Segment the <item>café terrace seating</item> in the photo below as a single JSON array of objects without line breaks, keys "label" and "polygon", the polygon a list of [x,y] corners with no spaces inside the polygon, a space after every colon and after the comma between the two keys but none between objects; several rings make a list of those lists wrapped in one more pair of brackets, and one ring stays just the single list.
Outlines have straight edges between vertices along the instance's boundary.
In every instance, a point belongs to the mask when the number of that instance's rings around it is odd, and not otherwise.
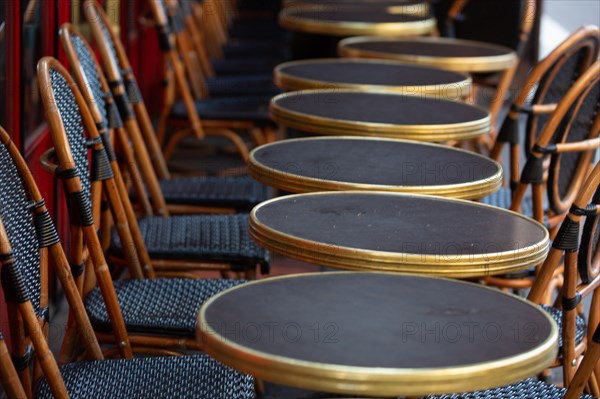
[{"label": "caf\u00e9 terrace seating", "polygon": [[[67,398],[331,399],[335,398],[460,399],[600,399],[600,28],[589,24],[575,30],[543,58],[538,56],[546,0],[150,0],[69,2],[70,14],[50,0],[11,11],[0,25],[0,41],[34,19],[36,6],[52,7],[41,25],[47,39],[36,59],[22,58],[18,68],[37,70],[35,94],[45,125],[34,139],[26,138],[12,115],[0,115],[0,157],[0,399]],[[12,60],[1,58],[0,72],[14,73]],[[29,109],[19,109],[19,120],[27,120]],[[35,42],[23,39],[23,52]]]}]

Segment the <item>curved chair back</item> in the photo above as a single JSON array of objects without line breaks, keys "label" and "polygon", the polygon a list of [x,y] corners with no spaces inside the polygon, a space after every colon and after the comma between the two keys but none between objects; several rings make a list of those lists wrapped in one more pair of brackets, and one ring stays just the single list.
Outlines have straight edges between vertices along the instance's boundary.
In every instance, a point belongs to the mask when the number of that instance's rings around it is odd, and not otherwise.
[{"label": "curved chair back", "polygon": [[[132,176],[136,197],[142,208],[144,215],[149,216],[155,212],[159,215],[168,216],[167,206],[148,152],[135,118],[128,120],[126,126],[121,119],[120,115],[105,78],[95,58],[92,50],[85,38],[70,24],[62,24],[59,34],[60,39],[72,69],[74,78],[88,105],[104,143],[122,197],[127,193],[125,186],[121,185],[122,179],[120,172],[115,166],[116,158],[112,150],[108,134],[109,130],[115,132],[117,143],[126,161],[125,165]],[[121,100],[123,103],[121,107],[130,107],[126,97]],[[135,151],[131,150],[129,140],[134,144]],[[151,200],[147,195],[146,186],[150,194]]]},{"label": "curved chair back", "polygon": [[519,212],[521,202],[530,184],[533,192],[534,218],[542,223],[545,217],[544,206],[544,186],[547,186],[548,211],[550,228],[556,225],[555,219],[561,219],[569,208],[590,169],[595,150],[600,146],[600,116],[598,112],[600,105],[600,61],[596,61],[571,87],[550,116],[534,146],[523,170],[520,181],[513,194],[511,209]]},{"label": "curved chair back", "polygon": [[[46,376],[61,376],[46,341],[48,330],[48,277],[47,272],[48,260],[51,259],[56,275],[61,283],[73,316],[67,329],[77,328],[89,359],[102,359],[102,354],[83,305],[74,277],[43,199],[24,160],[6,131],[0,128],[0,217],[0,255],[2,287],[8,304],[13,353],[12,358],[19,376],[21,388],[12,383],[7,393],[23,390],[31,396],[32,378],[30,371],[31,352],[28,346],[32,342],[41,369]],[[56,397],[66,397],[64,385],[60,379],[53,380],[50,385]],[[2,379],[8,384],[15,379],[15,373],[3,366]],[[0,361],[5,363],[6,351],[0,332]],[[39,377],[34,373],[33,378]]]},{"label": "curved chair back", "polygon": [[[520,177],[521,143],[524,143],[525,154],[529,156],[529,151],[541,133],[551,113],[572,85],[589,67],[598,57],[600,46],[600,30],[594,26],[585,26],[578,29],[533,68],[529,74],[524,85],[511,105],[509,113],[503,124],[490,157],[499,160],[505,143],[510,145],[510,174],[511,184],[514,189]],[[525,134],[520,132],[520,116],[525,116],[527,120]]]},{"label": "curved chair back", "polygon": [[[94,41],[98,48],[107,78],[120,113],[134,146],[142,146],[137,142],[142,139],[149,148],[149,155],[156,172],[159,178],[168,178],[169,174],[164,158],[160,157],[161,149],[159,143],[132,69],[124,49],[118,37],[112,30],[108,18],[100,5],[93,0],[89,0],[84,3],[84,10]],[[142,166],[142,172],[148,168]]]},{"label": "curved chair back", "polygon": [[[64,181],[70,205],[70,222],[73,227],[72,231],[79,232],[72,236],[72,241],[83,237],[89,256],[89,262],[93,265],[97,281],[108,310],[119,351],[123,357],[132,357],[132,351],[116,296],[111,276],[97,235],[92,207],[92,198],[96,197],[93,204],[99,204],[99,195],[92,192],[92,185],[96,188],[105,188],[100,194],[105,196],[111,205],[119,203],[118,194],[111,167],[93,118],[85,103],[85,99],[64,67],[55,58],[45,57],[38,62],[38,79],[40,83],[42,99],[55,148],[58,165],[51,168],[56,176]],[[124,213],[117,205],[113,210],[119,232],[125,236],[130,233]],[[142,267],[139,260],[132,256],[129,260],[130,272],[133,277],[142,277]],[[90,149],[92,162],[90,170],[88,159]]]}]

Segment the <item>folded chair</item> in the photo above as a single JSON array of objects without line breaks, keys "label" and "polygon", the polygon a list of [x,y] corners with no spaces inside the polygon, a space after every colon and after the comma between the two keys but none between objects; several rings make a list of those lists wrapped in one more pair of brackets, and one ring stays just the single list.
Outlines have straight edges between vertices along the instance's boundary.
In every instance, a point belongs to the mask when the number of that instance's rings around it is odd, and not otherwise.
[{"label": "folded chair", "polygon": [[[72,273],[47,210],[25,162],[5,131],[0,128],[0,198],[0,262],[2,289],[10,309],[9,316],[14,362],[10,358],[0,331],[0,381],[9,399],[36,398],[97,398],[101,397],[124,398],[173,397],[254,398],[254,385],[251,377],[237,373],[204,355],[173,357],[132,358],[131,348],[118,305],[110,310],[114,313],[114,325],[123,329],[119,337],[121,353],[127,359],[105,360],[86,313]],[[59,367],[49,348],[47,340],[47,320],[40,318],[39,298],[47,290],[48,278],[43,276],[48,259],[52,259],[55,270],[67,299],[74,324],[69,324],[71,332],[78,335],[84,350],[81,361]],[[101,253],[94,254],[94,270],[99,281],[114,296],[109,275]],[[31,374],[27,358],[23,359],[22,347],[25,342],[31,342],[38,366],[32,370],[40,370],[44,378],[35,373]],[[70,178],[67,185],[80,191],[81,187],[77,178]],[[96,236],[92,229],[90,237]]]},{"label": "folded chair", "polygon": [[[528,299],[536,303],[542,302],[551,286],[552,280],[564,256],[564,283],[555,307],[543,306],[552,316],[559,325],[559,358],[557,364],[563,367],[564,386],[569,388],[566,398],[578,398],[586,386],[593,397],[599,397],[598,380],[600,365],[597,358],[600,353],[600,289],[600,272],[597,259],[590,262],[588,257],[590,252],[596,255],[598,246],[597,221],[600,211],[600,163],[598,163],[582,186],[566,218],[562,224],[546,260],[543,265],[530,292]],[[550,399],[563,397],[566,390],[534,379],[528,379],[518,383],[485,391],[453,395],[436,396],[437,399],[455,399],[546,398]],[[593,297],[588,320],[588,328],[578,310],[581,300],[587,296]],[[581,235],[580,227],[585,217],[586,232]],[[580,364],[580,356],[585,351],[584,361]],[[575,375],[578,365],[581,370]],[[590,394],[582,398],[593,398]]]},{"label": "folded chair", "polygon": [[[600,61],[595,61],[571,87],[549,117],[531,150],[520,177],[520,181],[512,194],[510,209],[530,216],[548,226],[553,237],[560,222],[565,216],[581,185],[590,169],[595,150],[600,147],[600,116],[598,112],[600,105]],[[486,280],[489,284],[515,288],[524,288],[530,286],[531,279],[524,276],[512,276],[515,278],[489,277]],[[505,205],[504,196],[500,192],[482,200],[486,203],[499,206]],[[524,197],[531,186],[531,201]],[[531,208],[525,208],[528,204]]]},{"label": "folded chair", "polygon": [[[153,216],[142,218],[139,223],[143,238],[153,259],[152,264],[167,274],[177,271],[202,269],[226,271],[233,270],[253,276],[256,266],[260,265],[263,272],[268,272],[268,253],[257,245],[250,239],[247,229],[248,216],[244,214],[230,215],[174,216],[170,217]],[[52,116],[65,121],[53,128],[53,137],[59,161],[68,162],[60,156],[62,150],[76,154],[76,167],[84,183],[84,192],[90,192],[91,198],[97,199],[86,176],[91,173],[89,181],[97,181],[107,168],[106,182],[112,182],[113,171],[103,162],[90,172],[88,168],[88,150],[85,146],[80,111],[89,137],[98,142],[94,119],[87,120],[88,111],[82,96],[73,81],[64,68],[55,60],[47,58],[40,61],[39,78],[46,83],[41,89],[49,100],[67,103],[69,107]],[[110,190],[104,190],[110,206],[121,203],[130,208],[132,206],[126,194],[126,189],[122,186],[119,198]],[[127,250],[115,234],[113,241],[113,248],[117,254]],[[51,110],[57,109],[50,103],[46,107]],[[76,107],[73,98],[75,92],[78,99]],[[134,222],[135,218],[132,212],[129,222]],[[88,123],[93,124],[94,130],[89,129]],[[121,224],[117,223],[116,227],[123,231]],[[111,165],[117,169],[115,160]],[[92,162],[93,167],[99,162]],[[64,176],[58,172],[57,177]],[[150,265],[144,262],[147,269]],[[66,163],[60,167],[68,167]],[[111,145],[106,141],[105,146]],[[73,120],[77,122],[69,124]]]},{"label": "folded chair", "polygon": [[[249,212],[254,206],[270,197],[272,190],[247,176],[217,177],[172,177],[166,167],[155,168],[150,158],[154,158],[161,167],[165,162],[160,151],[152,149],[158,147],[153,134],[149,136],[154,145],[147,147],[136,119],[131,117],[126,127],[122,122],[105,78],[87,41],[70,24],[63,24],[59,35],[71,67],[73,76],[86,100],[97,125],[103,124],[106,128],[126,131],[129,140],[135,144],[134,156],[130,159],[126,156],[123,165],[129,168],[136,166],[145,184],[136,186],[136,197],[142,206],[143,215],[148,216],[154,214],[166,216],[170,213],[222,213]],[[120,99],[122,108],[130,108],[128,97]],[[148,189],[151,201],[148,201],[144,188]],[[124,143],[122,153],[129,148],[128,144]],[[138,171],[128,170],[131,174]],[[134,183],[141,179],[133,179]]]}]

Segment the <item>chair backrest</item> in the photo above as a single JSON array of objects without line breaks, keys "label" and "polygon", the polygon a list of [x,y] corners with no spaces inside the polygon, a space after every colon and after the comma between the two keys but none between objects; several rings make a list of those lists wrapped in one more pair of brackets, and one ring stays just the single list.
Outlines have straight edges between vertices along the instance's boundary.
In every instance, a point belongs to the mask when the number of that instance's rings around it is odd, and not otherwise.
[{"label": "chair backrest", "polygon": [[[102,193],[113,208],[113,216],[118,220],[117,226],[119,233],[124,235],[131,234],[122,207],[118,208],[119,200],[112,170],[94,121],[83,96],[66,70],[55,58],[45,57],[38,62],[38,75],[43,103],[48,121],[58,163],[53,169],[56,176],[63,180],[69,201],[71,230],[74,237],[83,237],[89,256],[89,261],[93,266],[96,278],[110,317],[113,330],[120,354],[124,357],[132,357],[132,350],[116,296],[110,272],[97,235],[92,208],[92,197],[96,197],[95,204],[99,204],[98,198],[92,191],[92,186]],[[133,277],[143,277],[142,267],[139,260],[132,256],[127,259]],[[88,159],[90,149],[92,162],[91,169]]]},{"label": "chair backrest", "polygon": [[[134,186],[136,197],[145,216],[150,216],[155,212],[159,215],[168,216],[168,211],[165,200],[159,185],[159,181],[152,164],[145,142],[140,134],[139,127],[135,118],[131,119],[124,125],[103,73],[98,64],[91,48],[83,36],[71,24],[62,24],[59,34],[62,45],[69,60],[74,78],[87,103],[97,125],[115,174],[115,178],[120,189],[121,179],[120,170],[115,170],[116,156],[112,150],[111,141],[107,136],[110,131],[115,131],[116,141],[120,146],[121,152],[124,156],[124,164],[129,172]],[[135,152],[130,148],[129,139],[134,144]],[[146,191],[146,187],[150,194],[151,200]],[[128,102],[126,96],[122,101]],[[121,107],[128,107],[127,103]]]},{"label": "chair backrest", "polygon": [[[166,74],[167,84],[172,85],[171,93],[178,93],[184,103],[189,124],[197,138],[203,138],[204,134],[201,121],[196,108],[190,87],[196,87],[203,84],[194,77],[200,72],[200,67],[195,65],[190,56],[192,50],[189,45],[189,41],[177,2],[171,3],[172,24],[169,20],[169,11],[164,0],[154,0],[149,3],[158,34],[160,46],[171,72]],[[174,95],[166,96],[163,114],[169,112],[177,97]],[[203,88],[198,88],[199,94],[207,94]],[[173,31],[172,26],[176,26],[177,34]],[[186,65],[181,61],[185,59]],[[189,76],[193,78],[188,81]]]},{"label": "chair backrest", "polygon": [[[121,116],[135,146],[141,146],[139,140],[145,142],[148,149],[148,155],[159,178],[168,178],[169,174],[159,143],[132,69],[124,49],[117,35],[113,32],[107,16],[100,5],[93,0],[89,0],[84,3],[84,12],[92,33],[93,39],[98,48],[106,76]],[[142,172],[149,169],[142,166]]]},{"label": "chair backrest", "polygon": [[[534,67],[530,72],[522,88],[511,105],[509,113],[504,121],[491,156],[496,160],[500,158],[503,146],[506,142],[511,145],[510,158],[510,177],[513,188],[520,179],[520,169],[521,143],[524,143],[525,154],[529,155],[530,150],[539,136],[547,121],[550,114],[572,85],[589,67],[598,57],[600,46],[600,30],[594,26],[585,26],[580,28],[572,34]],[[525,116],[527,120],[525,133],[521,132],[520,116]]]},{"label": "chair backrest", "polygon": [[535,21],[539,17],[536,8],[535,0],[488,0],[484,1],[470,0],[442,0],[436,2],[434,9],[439,20],[440,33],[444,36],[475,40],[498,44],[508,47],[516,51],[520,59],[523,55],[524,51]]},{"label": "chair backrest", "polygon": [[[520,181],[514,193],[511,209],[518,211],[528,185],[533,188],[534,219],[544,222],[544,196],[543,189],[546,185],[550,217],[561,217],[567,212],[590,168],[595,149],[600,148],[600,116],[598,112],[600,105],[600,61],[596,61],[587,70],[570,88],[549,118],[532,149],[521,175]],[[548,171],[546,166],[548,160],[550,164]],[[547,172],[548,178],[544,178]]]},{"label": "chair backrest", "polygon": [[[589,232],[582,235],[581,224],[585,221],[586,228],[595,231],[597,227],[596,222],[600,209],[600,163],[597,163],[581,187],[553,242],[552,247],[546,260],[536,275],[536,279],[527,299],[540,303],[547,295],[559,267],[564,263],[564,280],[560,293],[560,303],[563,311],[562,334],[563,343],[561,356],[563,368],[565,386],[569,385],[572,379],[579,354],[576,347],[576,318],[578,311],[578,307],[583,297],[593,295],[592,306],[588,316],[588,322],[590,327],[588,342],[593,336],[593,326],[597,326],[600,321],[598,313],[600,309],[600,293],[597,289],[600,285],[600,275],[597,265],[592,265],[587,262],[588,257],[587,248],[594,248],[593,253],[598,247],[598,234]],[[583,248],[585,253],[578,252]]]},{"label": "chair backrest", "polygon": [[[0,257],[2,286],[9,309],[10,327],[13,350],[12,358],[19,374],[21,388],[14,386],[6,392],[17,392],[21,389],[31,393],[32,380],[29,371],[29,362],[31,358],[28,343],[32,344],[41,369],[48,379],[53,393],[58,397],[64,397],[66,392],[55,360],[52,356],[46,341],[48,332],[47,273],[48,260],[51,259],[57,276],[61,283],[76,325],[69,324],[66,329],[72,329],[76,327],[89,359],[102,359],[102,353],[86,313],[70,267],[43,199],[24,160],[6,131],[0,128],[0,227]],[[3,380],[7,379],[14,382],[14,375],[11,370],[5,369],[2,374]],[[4,342],[0,336],[0,358],[6,356]]]}]

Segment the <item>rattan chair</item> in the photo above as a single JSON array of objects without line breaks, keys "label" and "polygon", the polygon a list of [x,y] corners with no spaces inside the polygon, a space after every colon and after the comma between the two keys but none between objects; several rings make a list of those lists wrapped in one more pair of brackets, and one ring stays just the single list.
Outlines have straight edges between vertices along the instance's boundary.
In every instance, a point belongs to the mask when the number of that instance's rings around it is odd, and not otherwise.
[{"label": "rattan chair", "polygon": [[[127,151],[129,147],[127,142],[123,143],[121,153],[125,155],[123,165],[133,174],[140,170],[144,184],[135,186],[136,195],[144,216],[156,215],[167,216],[171,213],[223,213],[248,212],[257,204],[268,199],[271,195],[271,190],[248,176],[216,177],[172,177],[166,168],[155,169],[151,161],[151,155],[163,165],[162,153],[158,151],[152,152],[151,148],[147,148],[135,118],[131,119],[126,127],[120,118],[108,85],[88,43],[70,24],[63,24],[59,36],[72,68],[73,75],[92,112],[97,125],[103,125],[107,128],[127,131],[129,140],[135,144],[134,157]],[[149,191],[152,200],[148,201],[144,188]],[[159,173],[162,177],[159,181],[157,177]],[[120,101],[128,102],[126,97]],[[131,179],[135,182],[142,179]]]},{"label": "rattan chair", "polygon": [[[543,306],[552,316],[558,324],[561,334],[559,338],[559,355],[558,364],[563,366],[564,386],[568,387],[569,391],[534,379],[529,379],[507,386],[479,392],[451,395],[431,396],[427,398],[433,399],[544,398],[578,398],[586,386],[592,395],[583,395],[582,398],[600,397],[598,381],[600,374],[600,365],[598,361],[600,353],[600,290],[600,269],[597,258],[598,248],[598,214],[600,214],[600,163],[598,163],[582,186],[559,232],[531,290],[528,299],[539,304],[545,297],[556,272],[564,256],[564,285],[558,298],[556,307]],[[581,300],[587,296],[592,296],[588,327],[578,311]],[[580,227],[585,217],[583,240],[580,245],[581,231]],[[586,351],[583,362],[579,362],[581,354]],[[578,365],[581,371],[575,373]]]},{"label": "rattan chair", "polygon": [[[269,254],[252,241],[247,230],[248,216],[244,214],[229,215],[173,216],[169,217],[155,216],[146,217],[139,220],[139,226],[145,247],[153,259],[152,263],[160,272],[170,275],[174,272],[197,270],[232,270],[245,273],[249,277],[253,277],[258,264],[264,274],[269,270]],[[98,176],[103,170],[88,170],[87,149],[84,145],[86,141],[77,125],[71,127],[66,124],[53,126],[53,137],[60,162],[67,162],[64,158],[60,158],[61,151],[70,147],[72,152],[79,155],[75,158],[79,174],[82,178],[91,172],[90,181],[100,180]],[[40,64],[45,66],[40,75],[48,85],[42,87],[42,91],[49,98],[71,97],[71,91],[79,93],[72,79],[59,63],[50,59],[45,59]],[[111,200],[112,190],[103,190],[111,206],[123,206],[130,208],[131,204],[124,187],[118,187],[120,196]],[[115,254],[127,255],[126,246],[118,234],[113,234],[112,245]],[[78,108],[70,107],[70,117],[79,120],[79,112],[87,114],[85,102]],[[63,80],[51,80],[47,74],[51,71],[60,71]],[[97,141],[96,134],[87,127],[88,121],[84,118],[87,134]],[[107,169],[106,163],[91,162],[93,167]],[[110,167],[118,171],[118,166],[111,153],[112,162]],[[133,226],[137,226],[133,212],[128,222]],[[91,189],[92,203],[98,204],[97,197]],[[112,170],[106,181],[112,182]],[[86,185],[84,192],[90,192],[90,186]],[[111,143],[105,142],[104,146],[109,147]],[[62,116],[63,120],[67,117],[64,111]],[[63,131],[62,125],[70,130]],[[144,265],[149,266],[145,260]]]},{"label": "rattan chair", "polygon": [[[264,254],[247,236],[247,217],[243,215],[218,215],[203,217],[160,217],[144,218],[138,226],[119,168],[111,151],[105,152],[103,142],[110,148],[104,124],[99,123],[104,136],[99,135],[92,116],[74,82],[59,62],[51,58],[43,58],[39,64],[39,76],[46,97],[44,101],[59,164],[55,166],[48,161],[51,151],[46,153],[42,164],[66,182],[70,200],[71,243],[74,249],[71,262],[77,270],[80,290],[85,296],[86,308],[102,340],[115,342],[113,326],[114,308],[108,307],[94,284],[93,276],[82,276],[85,263],[105,263],[99,239],[95,232],[100,213],[100,198],[105,197],[116,226],[113,240],[132,280],[116,281],[114,287],[128,331],[137,350],[173,354],[168,348],[185,349],[200,349],[194,338],[196,314],[201,304],[211,296],[225,289],[241,284],[245,280],[197,279],[152,279],[158,274],[171,276],[186,275],[176,271],[204,268],[220,270],[229,269],[230,262],[222,259],[233,255],[222,252],[224,240],[232,245],[235,257],[241,257],[239,247]],[[152,261],[144,242],[165,247],[165,253],[183,252],[189,258],[177,262],[161,259]],[[195,249],[185,246],[196,239],[204,240],[205,248],[197,245]],[[65,357],[72,351],[73,342],[65,343]],[[220,256],[212,261],[200,261],[197,257],[205,257]],[[88,163],[88,149],[92,146],[91,167]],[[88,229],[93,233],[81,235],[78,231]],[[155,274],[153,265],[158,263],[161,270]],[[88,136],[83,135],[84,126]]]},{"label": "rattan chair", "polygon": [[[129,359],[105,360],[86,313],[73,275],[47,210],[25,162],[5,131],[0,128],[0,215],[0,260],[2,289],[8,305],[13,354],[11,359],[0,331],[0,375],[2,386],[9,399],[36,398],[90,398],[104,397],[123,398],[176,397],[254,398],[254,385],[251,377],[237,373],[204,355],[181,357],[160,357],[131,359],[132,352],[118,304],[112,309],[114,314],[113,326],[119,326],[119,347],[122,355]],[[70,307],[70,331],[78,335],[84,350],[83,357],[87,361],[67,364],[59,368],[49,348],[47,340],[48,324],[43,297],[47,291],[48,278],[46,274],[46,266],[50,258]],[[111,280],[101,254],[97,254],[92,250],[97,279],[114,300]],[[71,188],[81,189],[77,177],[66,181]],[[29,363],[34,353],[39,367],[30,368]],[[25,350],[29,341],[33,348],[32,352]],[[93,228],[88,230],[95,235]]]},{"label": "rattan chair", "polygon": [[[534,67],[529,74],[524,84],[510,107],[510,112],[504,121],[491,154],[492,159],[499,160],[505,145],[510,146],[509,154],[510,158],[510,190],[517,187],[520,177],[520,158],[523,150],[527,157],[531,148],[538,138],[551,113],[572,85],[598,57],[600,46],[600,30],[594,26],[585,26],[580,28],[572,34]],[[504,196],[510,199],[510,192],[505,190]],[[521,131],[523,126],[526,126],[525,132]]]},{"label": "rattan chair", "polygon": [[[560,223],[565,216],[592,165],[595,149],[600,148],[600,118],[598,111],[600,104],[600,61],[596,61],[579,78],[571,87],[549,117],[531,151],[511,198],[507,200],[506,189],[483,199],[484,203],[505,207],[510,202],[510,209],[525,214],[547,225],[553,238]],[[517,289],[530,287],[535,277],[534,269],[513,275],[489,277],[485,279],[486,283],[494,286]],[[561,277],[559,272],[555,280],[555,286],[561,285]],[[525,198],[530,186],[531,198]],[[545,303],[550,301],[550,294]]]}]

